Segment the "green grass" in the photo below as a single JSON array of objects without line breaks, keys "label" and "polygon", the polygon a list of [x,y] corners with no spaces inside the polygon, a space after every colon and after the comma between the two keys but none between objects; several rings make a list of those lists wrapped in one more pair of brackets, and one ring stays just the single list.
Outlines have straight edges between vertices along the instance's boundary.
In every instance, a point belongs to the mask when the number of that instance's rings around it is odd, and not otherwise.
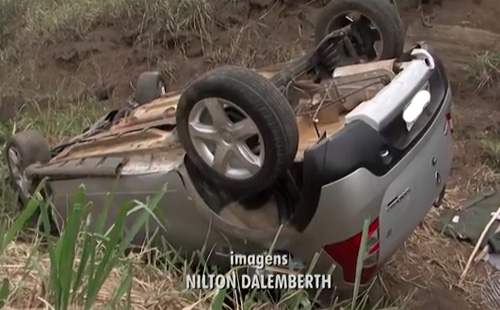
[{"label": "green grass", "polygon": [[73,136],[82,132],[82,130],[94,122],[105,113],[107,109],[101,103],[90,100],[74,103],[69,103],[65,105],[57,104],[64,101],[56,99],[50,101],[43,107],[35,103],[29,103],[22,108],[17,118],[12,119],[11,121],[0,126],[0,133],[7,138],[16,132],[29,129],[34,129],[43,133],[50,143],[58,143],[64,138]]},{"label": "green grass", "polygon": [[483,138],[480,142],[480,146],[482,150],[488,159],[492,161],[493,167],[497,169],[497,170],[500,169],[500,141],[497,140],[499,139],[491,138]]},{"label": "green grass", "polygon": [[474,81],[477,86],[477,91],[480,91],[487,87],[496,86],[500,81],[500,50],[493,50],[478,56],[475,62],[470,66],[468,74],[470,80]]},{"label": "green grass", "polygon": [[[130,296],[132,281],[132,275],[131,260],[124,255],[125,251],[130,245],[133,238],[146,222],[165,192],[165,188],[145,204],[135,204],[131,202],[123,205],[118,213],[114,218],[114,223],[111,228],[105,226],[107,214],[111,200],[105,206],[94,206],[85,202],[85,189],[82,185],[76,194],[65,225],[57,239],[50,236],[44,236],[47,244],[45,250],[40,250],[37,242],[32,251],[47,252],[49,257],[49,268],[48,273],[43,269],[37,254],[32,255],[27,263],[23,272],[28,273],[33,270],[37,272],[43,283],[44,290],[42,298],[56,309],[65,310],[73,306],[79,306],[83,309],[93,309],[96,305],[99,293],[113,269],[125,266],[126,271],[118,286],[114,288],[113,292],[105,302],[106,307],[113,309],[123,309],[122,296],[130,303]],[[8,228],[4,225],[0,226],[0,258],[4,262],[10,258],[4,255],[7,247],[21,231],[37,209],[41,210],[40,219],[46,231],[50,231],[50,224],[49,215],[50,203],[42,199],[37,190],[26,207]],[[12,287],[8,278],[4,278],[0,290],[0,302],[6,305],[16,292],[17,287]],[[94,222],[89,221],[91,207],[102,207],[103,210]],[[134,226],[126,228],[125,219],[133,213],[138,213],[135,217]]]}]

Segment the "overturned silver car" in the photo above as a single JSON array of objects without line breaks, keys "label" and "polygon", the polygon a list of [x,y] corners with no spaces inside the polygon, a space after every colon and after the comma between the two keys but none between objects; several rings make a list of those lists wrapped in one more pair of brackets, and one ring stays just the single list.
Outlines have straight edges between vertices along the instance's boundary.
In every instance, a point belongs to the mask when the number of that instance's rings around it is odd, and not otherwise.
[{"label": "overturned silver car", "polygon": [[[166,92],[162,76],[156,72],[146,72],[139,77],[135,96],[128,107],[110,112],[81,134],[49,149],[40,132],[26,131],[14,135],[7,144],[7,157],[13,183],[25,202],[39,179],[48,178],[46,186],[55,207],[54,220],[61,228],[79,184],[85,184],[87,199],[95,204],[92,212],[98,214],[108,191],[115,192],[111,217],[125,201],[146,199],[167,183],[168,189],[159,207],[162,224],[151,218],[149,229],[158,229],[170,244],[189,254],[204,247],[211,249],[208,260],[222,267],[230,267],[230,253],[256,254],[268,251],[279,230],[274,249],[285,254],[299,271],[319,253],[314,273],[327,273],[335,264],[334,279],[336,288],[349,288],[354,283],[363,222],[369,218],[368,243],[361,282],[367,285],[383,264],[408,237],[434,204],[439,205],[451,169],[452,153],[451,94],[443,63],[423,42],[403,53],[402,25],[395,11],[386,0],[358,0],[348,9],[359,12],[357,20],[341,14],[342,23],[318,23],[317,44],[308,54],[291,62],[254,70],[237,67],[221,67],[205,74],[181,91]],[[332,1],[319,21],[336,18],[332,11],[339,12],[348,1]],[[141,245],[147,233],[143,231],[134,241]]]}]

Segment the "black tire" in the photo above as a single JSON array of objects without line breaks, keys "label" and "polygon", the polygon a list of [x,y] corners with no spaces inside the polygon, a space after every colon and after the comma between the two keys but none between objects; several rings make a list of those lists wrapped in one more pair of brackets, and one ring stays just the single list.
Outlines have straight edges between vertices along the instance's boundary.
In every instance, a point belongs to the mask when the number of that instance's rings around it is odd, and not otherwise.
[{"label": "black tire", "polygon": [[[177,109],[176,116],[177,127],[179,138],[186,151],[188,157],[199,170],[203,174],[220,186],[232,190],[250,195],[257,193],[273,184],[279,176],[283,175],[293,162],[298,148],[299,134],[294,112],[284,95],[269,81],[252,70],[239,67],[228,66],[215,69],[202,76],[187,87],[181,96]],[[263,164],[257,173],[250,177],[242,180],[227,177],[211,168],[197,153],[190,137],[188,125],[188,118],[195,104],[204,99],[211,97],[221,98],[231,102],[247,114],[255,124],[261,134],[265,151]]]},{"label": "black tire", "polygon": [[166,84],[160,72],[154,71],[150,72],[145,72],[141,73],[138,79],[135,94],[135,101],[140,105],[148,103],[162,96],[162,86],[166,91]]},{"label": "black tire", "polygon": [[9,158],[9,153],[11,149],[15,149],[20,158],[19,159],[18,169],[22,171],[32,164],[39,163],[47,163],[51,158],[50,150],[44,138],[38,131],[32,130],[26,130],[28,131],[21,132],[14,135],[8,140],[5,150],[5,154],[7,158],[7,162],[13,187],[18,191],[19,197],[23,203],[27,203],[30,197],[23,193],[23,191],[13,179],[13,169],[11,160]]},{"label": "black tire", "polygon": [[[373,22],[378,28],[380,35],[383,39],[382,49],[377,60],[391,59],[399,57],[403,53],[405,38],[405,32],[403,23],[395,7],[387,0],[331,0],[322,10],[318,17],[315,29],[315,41],[317,45],[328,33],[341,27],[337,25],[332,24],[336,16],[352,12],[359,12]],[[340,64],[350,63],[347,59],[342,59]]]}]

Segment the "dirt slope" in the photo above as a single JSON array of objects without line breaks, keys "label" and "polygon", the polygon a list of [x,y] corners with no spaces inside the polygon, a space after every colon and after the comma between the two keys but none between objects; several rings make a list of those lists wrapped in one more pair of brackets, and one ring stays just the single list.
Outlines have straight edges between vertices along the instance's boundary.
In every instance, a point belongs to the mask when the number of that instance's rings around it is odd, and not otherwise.
[{"label": "dirt slope", "polygon": [[21,59],[33,59],[33,61],[19,62],[19,74],[8,75],[3,81],[4,88],[14,92],[22,88],[25,96],[37,96],[60,89],[68,99],[78,96],[89,87],[93,85],[112,89],[112,102],[115,106],[131,93],[130,82],[135,80],[140,72],[151,69],[160,69],[170,77],[170,87],[180,87],[201,73],[219,64],[239,64],[247,66],[260,66],[292,58],[300,53],[303,46],[307,47],[311,38],[315,12],[313,6],[289,5],[272,5],[272,1],[247,1],[235,2],[230,0],[217,2],[213,10],[216,14],[206,18],[204,27],[197,28],[195,32],[159,33],[152,27],[143,29],[129,25],[141,25],[141,20],[124,21],[124,25],[106,26],[98,26],[87,34],[84,38],[74,42],[65,41],[47,46],[37,51],[24,50]]}]

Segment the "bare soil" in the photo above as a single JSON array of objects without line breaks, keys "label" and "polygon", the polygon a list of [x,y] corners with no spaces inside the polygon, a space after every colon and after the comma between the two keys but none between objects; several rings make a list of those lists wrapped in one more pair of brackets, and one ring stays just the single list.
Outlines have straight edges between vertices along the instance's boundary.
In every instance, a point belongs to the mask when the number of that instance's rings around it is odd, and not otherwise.
[{"label": "bare soil", "polygon": [[[161,44],[138,40],[140,33],[126,30],[125,25],[140,24],[140,20],[126,20],[123,27],[97,26],[83,40],[56,43],[34,51],[27,49],[18,61],[23,79],[15,75],[0,74],[0,82],[4,89],[3,104],[0,108],[0,121],[12,117],[25,101],[35,98],[40,102],[58,90],[70,104],[90,92],[107,101],[101,103],[111,106],[120,106],[133,90],[131,86],[141,71],[159,69],[169,76],[169,89],[178,88],[209,69],[222,64],[236,64],[254,67],[262,66],[292,58],[311,46],[315,17],[321,5],[320,1],[294,1],[248,0],[220,5],[215,28],[210,31],[211,42],[207,45],[195,33],[186,33],[174,38],[165,38]],[[452,177],[444,207],[454,208],[470,194],[496,183],[496,175],[480,148],[477,141],[485,134],[498,137],[500,116],[500,86],[478,94],[474,93],[476,87],[466,79],[467,67],[473,62],[476,55],[491,49],[500,43],[500,3],[496,0],[443,0],[441,5],[437,4],[425,9],[435,9],[434,28],[421,27],[416,5],[407,1],[399,5],[402,16],[409,29],[410,40],[428,40],[438,51],[449,71],[455,97],[456,154]],[[387,292],[392,298],[409,296],[410,309],[436,310],[441,309],[471,310],[480,309],[480,292],[482,282],[491,271],[485,266],[478,266],[472,270],[465,284],[459,285],[458,279],[472,248],[446,239],[433,232],[430,225],[437,211],[433,211],[424,224],[384,270],[382,279]]]}]

